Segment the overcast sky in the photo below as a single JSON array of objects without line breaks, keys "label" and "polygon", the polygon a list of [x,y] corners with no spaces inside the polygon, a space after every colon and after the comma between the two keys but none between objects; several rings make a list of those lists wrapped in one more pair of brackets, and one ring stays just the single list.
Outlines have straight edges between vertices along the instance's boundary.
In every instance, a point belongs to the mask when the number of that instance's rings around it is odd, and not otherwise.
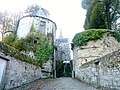
[{"label": "overcast sky", "polygon": [[69,38],[70,40],[71,41],[75,34],[84,30],[83,27],[84,22],[85,18],[86,10],[82,9],[81,4],[81,0],[0,0],[1,4],[0,2],[0,10],[5,11],[5,10],[15,12],[17,11],[26,9],[29,5],[36,4],[37,4],[48,10],[51,16],[50,16],[52,20],[56,23],[58,28],[57,33],[57,39],[58,37],[61,29],[63,33],[63,35],[65,38]]}]

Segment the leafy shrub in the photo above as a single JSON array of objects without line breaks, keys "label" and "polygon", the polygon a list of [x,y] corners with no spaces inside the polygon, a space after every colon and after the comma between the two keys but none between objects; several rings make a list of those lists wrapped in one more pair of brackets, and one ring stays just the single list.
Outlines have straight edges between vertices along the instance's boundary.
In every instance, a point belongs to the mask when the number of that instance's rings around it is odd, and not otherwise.
[{"label": "leafy shrub", "polygon": [[120,41],[120,32],[110,32],[111,36],[113,36],[119,43]]},{"label": "leafy shrub", "polygon": [[50,60],[48,59],[52,56],[52,52],[53,50],[50,45],[48,40],[45,40],[47,41],[43,41],[45,42],[40,45],[37,45],[35,55],[38,60],[38,62],[42,63],[41,64],[46,62],[48,60]]},{"label": "leafy shrub", "polygon": [[0,48],[5,54],[15,57],[15,58],[25,62],[27,62],[31,64],[33,64],[39,66],[41,65],[36,61],[38,60],[31,58],[25,54],[22,53],[18,50],[13,47],[10,46],[2,43],[0,41]]},{"label": "leafy shrub", "polygon": [[82,32],[76,34],[73,39],[72,41],[75,46],[81,46],[86,45],[88,41],[94,40],[101,39],[106,31],[103,29],[95,29],[91,30],[86,30]]},{"label": "leafy shrub", "polygon": [[[45,35],[44,35],[39,32],[40,33],[36,32],[32,32],[34,33],[30,33],[24,38],[18,39],[17,38],[14,42],[13,37],[14,36],[10,35],[5,38],[4,39],[4,43],[5,43],[13,47],[19,51],[20,53],[20,51],[29,52],[33,52],[35,56],[36,61],[37,59],[37,63],[39,63],[42,67],[42,63],[46,62],[51,57],[53,49],[52,50],[52,45],[51,47],[48,39]],[[16,58],[20,56],[21,55],[16,55],[15,53],[15,56],[12,52],[12,56],[13,54]],[[10,51],[8,50],[6,50],[6,52],[11,53],[7,51]],[[27,56],[21,56],[24,58]],[[14,51],[14,50],[12,51],[13,53]],[[8,47],[7,49],[9,49]],[[13,49],[10,50],[11,51]],[[27,61],[26,59],[25,61]]]},{"label": "leafy shrub", "polygon": [[11,34],[7,35],[4,39],[3,37],[3,42],[9,45],[13,45],[11,44],[15,41],[14,40],[15,35],[14,34]]},{"label": "leafy shrub", "polygon": [[20,51],[25,50],[26,49],[25,44],[25,43],[24,39],[19,39],[21,40],[17,40],[13,42],[11,46],[19,50]]}]

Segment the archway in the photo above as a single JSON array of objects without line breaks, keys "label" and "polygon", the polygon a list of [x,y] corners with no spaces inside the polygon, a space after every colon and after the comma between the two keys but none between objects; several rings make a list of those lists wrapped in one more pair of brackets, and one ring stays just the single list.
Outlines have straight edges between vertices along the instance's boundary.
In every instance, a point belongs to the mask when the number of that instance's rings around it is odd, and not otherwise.
[{"label": "archway", "polygon": [[72,60],[70,61],[66,61],[56,60],[56,76],[57,78],[62,77],[72,77],[72,68],[73,70]]}]

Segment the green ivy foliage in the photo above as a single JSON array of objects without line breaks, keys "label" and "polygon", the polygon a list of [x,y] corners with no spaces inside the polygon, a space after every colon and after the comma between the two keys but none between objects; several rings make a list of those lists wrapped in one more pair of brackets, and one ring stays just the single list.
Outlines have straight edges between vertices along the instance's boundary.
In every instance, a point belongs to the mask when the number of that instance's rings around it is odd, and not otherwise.
[{"label": "green ivy foliage", "polygon": [[120,41],[120,32],[116,32],[118,31],[114,32],[110,32],[111,36],[113,36],[119,43]]},{"label": "green ivy foliage", "polygon": [[82,46],[86,45],[88,41],[100,39],[102,38],[104,33],[106,32],[105,29],[92,29],[90,30],[86,30],[82,32],[76,34],[73,39],[72,41],[75,46]]},{"label": "green ivy foliage", "polygon": [[52,51],[53,51],[52,47],[50,45],[48,40],[45,41],[41,44],[37,45],[35,55],[38,60],[38,62],[42,64],[43,63],[45,63],[48,59],[49,61],[49,59],[52,55]]},{"label": "green ivy foliage", "polygon": [[[20,51],[24,51],[24,52],[31,52],[32,51],[34,54],[35,55],[35,59],[37,60],[35,62],[37,61],[37,63],[42,66],[43,63],[50,59],[49,58],[51,57],[52,54],[52,51],[53,51],[52,46],[50,45],[50,42],[49,39],[47,37],[39,32],[33,32],[33,33],[32,32],[27,35],[25,38],[17,39],[15,41],[13,40],[14,39],[12,35],[8,35],[6,38],[4,38],[4,43],[8,44],[9,45],[15,48],[16,49],[20,52]],[[15,53],[15,57],[17,58],[18,57],[21,56],[21,55],[18,54],[17,57]],[[11,53],[11,52],[8,52],[9,50],[7,50],[5,49],[8,53]],[[12,55],[14,55],[13,53],[14,53],[14,50],[12,51]],[[22,56],[23,58],[27,56]],[[25,61],[28,61],[24,59]],[[8,47],[7,49],[9,49]],[[30,61],[32,61],[29,59]],[[12,49],[10,50],[11,51]],[[21,59],[21,58],[18,58]],[[23,60],[23,59],[22,59]],[[34,62],[34,61],[33,62]]]},{"label": "green ivy foliage", "polygon": [[3,42],[7,44],[8,45],[13,45],[11,44],[15,41],[14,40],[15,35],[11,33],[12,34],[10,34],[3,38]]},{"label": "green ivy foliage", "polygon": [[31,58],[25,54],[20,52],[19,50],[15,49],[15,48],[8,45],[0,42],[0,50],[1,50],[7,55],[9,55],[15,57],[15,58],[25,62],[39,66],[40,66],[40,62],[39,64],[36,59]]},{"label": "green ivy foliage", "polygon": [[11,46],[15,48],[20,51],[25,50],[26,49],[25,44],[25,40],[23,39],[19,39],[21,40],[17,40],[13,42]]}]

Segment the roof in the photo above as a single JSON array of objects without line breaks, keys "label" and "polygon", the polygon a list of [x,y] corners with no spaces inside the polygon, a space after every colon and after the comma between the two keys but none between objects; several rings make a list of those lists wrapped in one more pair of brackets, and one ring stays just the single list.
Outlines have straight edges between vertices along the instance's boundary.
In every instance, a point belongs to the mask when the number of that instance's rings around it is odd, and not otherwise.
[{"label": "roof", "polygon": [[65,43],[63,42],[68,42],[68,38],[59,38],[61,39],[56,39],[56,42],[60,42]]}]

